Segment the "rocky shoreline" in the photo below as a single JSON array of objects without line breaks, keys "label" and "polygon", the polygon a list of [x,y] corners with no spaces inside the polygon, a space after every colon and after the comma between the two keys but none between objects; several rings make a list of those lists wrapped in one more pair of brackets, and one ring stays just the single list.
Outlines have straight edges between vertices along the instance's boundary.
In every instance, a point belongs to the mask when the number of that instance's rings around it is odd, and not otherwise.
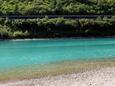
[{"label": "rocky shoreline", "polygon": [[8,82],[3,84],[0,84],[0,86],[115,86],[115,67],[106,67],[108,68],[103,68],[98,70],[94,70],[88,71],[81,73],[76,73],[63,75],[53,76],[46,77],[42,78],[34,79],[19,81]]}]

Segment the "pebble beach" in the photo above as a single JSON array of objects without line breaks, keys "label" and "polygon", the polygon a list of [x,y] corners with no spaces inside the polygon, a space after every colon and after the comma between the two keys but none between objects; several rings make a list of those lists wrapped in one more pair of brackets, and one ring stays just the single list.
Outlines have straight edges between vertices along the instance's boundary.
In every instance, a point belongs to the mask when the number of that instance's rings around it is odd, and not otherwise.
[{"label": "pebble beach", "polygon": [[26,80],[18,81],[12,81],[0,84],[0,86],[115,86],[115,67],[106,67],[108,68],[104,68],[97,70],[86,71],[82,73],[78,73],[66,74],[66,75],[64,74],[56,76],[51,76],[40,78]]}]

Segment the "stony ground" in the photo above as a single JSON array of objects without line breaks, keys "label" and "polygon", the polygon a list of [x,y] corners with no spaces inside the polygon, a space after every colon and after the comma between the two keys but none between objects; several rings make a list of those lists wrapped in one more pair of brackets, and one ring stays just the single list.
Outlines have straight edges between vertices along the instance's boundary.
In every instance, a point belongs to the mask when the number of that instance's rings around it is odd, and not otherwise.
[{"label": "stony ground", "polygon": [[17,81],[9,82],[2,84],[0,84],[0,86],[115,86],[115,67],[111,67],[113,68],[106,68],[98,70],[89,71],[82,73],[77,73],[65,75],[61,75],[57,76],[49,77],[37,79],[25,80],[21,81]]}]

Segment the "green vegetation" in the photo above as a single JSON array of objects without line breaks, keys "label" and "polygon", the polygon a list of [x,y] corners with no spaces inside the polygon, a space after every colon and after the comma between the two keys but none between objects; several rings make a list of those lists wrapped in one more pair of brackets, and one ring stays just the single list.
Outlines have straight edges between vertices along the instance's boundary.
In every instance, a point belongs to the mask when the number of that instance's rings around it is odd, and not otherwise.
[{"label": "green vegetation", "polygon": [[90,19],[84,19],[76,20],[70,19],[58,18],[50,19],[47,17],[46,17],[42,19],[19,19],[15,20],[9,19],[3,19],[5,18],[0,19],[0,38],[4,39],[9,38],[47,38],[64,37],[86,37],[93,36],[91,37],[108,36],[114,36],[115,34],[115,20],[101,19],[94,19],[96,20]]},{"label": "green vegetation", "polygon": [[28,15],[45,14],[114,14],[115,16],[115,0],[0,0],[0,15]]},{"label": "green vegetation", "polygon": [[[4,39],[9,38],[39,38],[62,37],[66,37],[91,36],[111,36],[115,35],[115,29],[114,31],[115,25],[115,20],[113,19],[114,20],[102,19],[104,20],[98,19],[94,19],[96,20],[90,19],[84,19],[76,20],[70,19],[58,18],[50,19],[46,17],[47,18],[39,19],[26,19],[28,20],[21,19],[17,19],[13,20],[9,19],[3,19],[5,18],[0,19],[0,38]],[[70,15],[68,14],[82,15],[86,14],[89,15],[96,14],[96,15],[100,14],[104,14],[109,15],[107,14],[115,15],[115,0],[0,0],[0,15],[44,15],[50,15],[48,14],[55,15],[65,15],[63,14]]]},{"label": "green vegetation", "polygon": [[9,29],[7,28],[9,27],[6,27],[0,26],[0,38],[10,38],[11,37],[11,33]]}]

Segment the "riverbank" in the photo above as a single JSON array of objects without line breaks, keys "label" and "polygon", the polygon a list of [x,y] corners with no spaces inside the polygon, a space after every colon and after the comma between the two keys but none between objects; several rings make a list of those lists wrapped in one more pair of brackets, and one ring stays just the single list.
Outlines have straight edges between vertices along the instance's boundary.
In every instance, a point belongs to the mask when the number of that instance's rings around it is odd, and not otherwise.
[{"label": "riverbank", "polygon": [[53,40],[57,39],[56,40],[69,39],[94,39],[99,38],[97,39],[106,38],[115,38],[115,35],[111,36],[100,36],[96,37],[92,36],[88,37],[81,37],[83,36],[79,37],[59,37],[51,38],[53,37],[49,38],[18,38],[4,39],[0,39],[0,41],[8,41],[6,40],[13,41],[22,41],[35,40],[50,40],[55,39]]},{"label": "riverbank", "polygon": [[20,81],[10,82],[4,84],[0,84],[0,86],[114,86],[115,84],[115,67],[107,67],[109,68],[105,68],[98,70],[88,71],[81,73],[77,73],[69,74],[65,75],[65,74],[57,76],[53,76],[52,78],[52,76],[43,78],[33,79]]},{"label": "riverbank", "polygon": [[[32,86],[30,85],[24,85],[28,83],[33,84],[31,83],[35,84],[38,83],[39,84],[36,86],[45,86],[43,85],[39,85],[41,83],[46,83],[46,85],[48,81],[50,83],[55,84],[59,82],[57,80],[56,83],[52,83],[52,79],[53,81],[53,82],[55,81],[55,77],[59,77],[60,81],[61,80],[60,82],[64,80],[66,84],[66,80],[70,81],[71,79],[72,78],[67,78],[65,77],[73,76],[75,73],[75,76],[79,75],[80,73],[82,77],[82,74],[86,73],[86,74],[88,73],[89,74],[88,77],[90,74],[90,72],[94,75],[95,75],[97,70],[97,73],[99,69],[99,71],[105,69],[103,70],[110,68],[110,73],[112,68],[113,71],[113,67],[115,70],[115,60],[111,59],[112,60],[104,60],[82,61],[67,61],[69,62],[65,61],[66,62],[53,63],[45,65],[34,65],[26,67],[20,68],[18,68],[6,70],[2,72],[0,72],[0,83],[3,83],[7,85],[4,85],[0,84],[0,86],[16,86],[16,84],[20,84],[17,86]],[[42,82],[44,81],[44,79],[48,79],[46,78],[51,77],[47,80],[49,81],[45,80],[46,82]],[[90,71],[94,71],[95,71],[94,74]],[[49,86],[55,86],[53,85],[47,85]],[[67,86],[71,86],[72,85],[65,85]],[[61,86],[65,86],[63,85],[58,85]],[[104,72],[100,72],[98,73],[102,73]],[[79,78],[77,79],[81,79],[81,80],[83,79]],[[14,85],[10,85],[10,83],[12,84]],[[62,79],[63,77],[64,79]],[[94,77],[93,79],[95,79]],[[79,86],[78,84],[77,86]],[[37,79],[37,82],[36,81]],[[34,81],[36,82],[33,82]]]}]

